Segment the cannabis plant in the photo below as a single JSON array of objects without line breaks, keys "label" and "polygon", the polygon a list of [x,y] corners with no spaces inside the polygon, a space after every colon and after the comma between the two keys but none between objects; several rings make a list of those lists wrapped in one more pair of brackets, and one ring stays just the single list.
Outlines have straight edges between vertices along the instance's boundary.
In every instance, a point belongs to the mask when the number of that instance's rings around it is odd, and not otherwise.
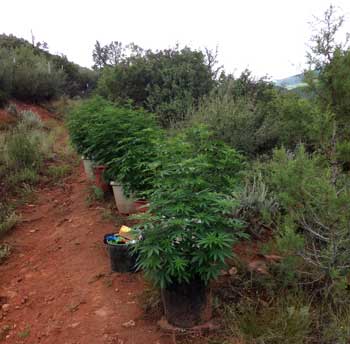
[{"label": "cannabis plant", "polygon": [[[214,182],[220,179],[215,173],[225,166],[225,160],[217,161],[214,167],[212,163],[212,155],[214,151],[215,143],[205,142],[207,149],[197,146],[194,151],[191,144],[178,137],[163,145],[162,149],[163,153],[160,164],[161,168],[151,197],[151,205],[150,212],[143,217],[142,225],[145,235],[145,240],[141,241],[137,247],[139,254],[139,266],[154,283],[163,288],[173,283],[188,283],[192,280],[199,278],[206,283],[215,278],[225,265],[225,260],[232,256],[232,244],[237,238],[245,236],[240,229],[240,223],[228,216],[233,206],[234,201],[223,193],[217,191],[224,186]],[[234,151],[229,150],[225,153],[232,152],[230,162],[234,161],[237,170],[239,161]],[[201,129],[197,129],[197,138],[207,133]]]}]

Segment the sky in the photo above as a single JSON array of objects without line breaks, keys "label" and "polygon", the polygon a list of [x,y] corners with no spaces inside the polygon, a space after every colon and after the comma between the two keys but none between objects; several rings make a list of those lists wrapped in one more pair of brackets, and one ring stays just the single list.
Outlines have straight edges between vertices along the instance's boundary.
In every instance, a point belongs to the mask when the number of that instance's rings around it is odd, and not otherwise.
[{"label": "sky", "polygon": [[[320,17],[330,4],[329,0],[219,0],[212,1],[202,0],[62,0],[0,0],[1,19],[0,24],[0,33],[13,34],[31,41],[31,31],[37,41],[46,41],[52,53],[62,53],[75,62],[87,67],[92,67],[92,50],[97,39],[103,44],[116,40],[126,44],[132,42],[146,49],[162,49],[172,47],[178,42],[180,46],[189,45],[194,48],[202,48],[207,47],[213,49],[218,46],[220,64],[224,65],[225,71],[237,75],[246,68],[250,69],[256,77],[268,76],[272,79],[278,79],[300,73],[305,66],[305,54],[311,33],[309,23],[315,15]],[[350,0],[333,0],[332,4],[339,7],[348,20],[344,28],[350,33]]]}]

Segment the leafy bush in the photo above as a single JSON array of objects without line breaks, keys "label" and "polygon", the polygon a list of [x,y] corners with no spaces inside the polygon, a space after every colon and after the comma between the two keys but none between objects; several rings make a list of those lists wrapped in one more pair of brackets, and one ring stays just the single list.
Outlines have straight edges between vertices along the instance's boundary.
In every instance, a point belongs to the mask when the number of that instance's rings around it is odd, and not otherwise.
[{"label": "leafy bush", "polygon": [[64,75],[63,71],[54,67],[47,58],[43,56],[35,55],[32,49],[23,47],[15,49],[15,56],[16,62],[13,66],[13,84],[12,95],[18,99],[27,100],[34,100],[36,101],[53,98],[57,96],[62,92],[64,83]]},{"label": "leafy bush", "polygon": [[[283,149],[275,151],[273,160],[264,166],[265,180],[284,211],[284,223],[295,231],[302,231],[305,244],[302,248],[299,247],[297,254],[303,258],[304,270],[310,282],[319,286],[324,296],[337,298],[346,285],[346,278],[350,268],[348,264],[350,257],[348,247],[350,243],[349,227],[350,219],[350,192],[347,177],[340,178],[335,185],[332,176],[332,169],[324,159],[316,154],[308,155],[302,145],[294,154],[290,153]],[[287,234],[293,234],[290,230]]]},{"label": "leafy bush", "polygon": [[62,94],[66,94],[70,96],[83,96],[88,95],[95,86],[97,81],[97,74],[93,71],[79,66],[69,61],[65,56],[53,55],[47,51],[47,44],[43,44],[39,43],[34,46],[28,42],[10,35],[9,36],[2,34],[0,37],[0,106],[4,105],[10,97],[13,97],[27,101],[40,101],[49,100],[57,97]]},{"label": "leafy bush", "polygon": [[23,130],[14,129],[14,131],[8,136],[7,141],[7,152],[8,166],[16,170],[27,168],[32,168],[36,169],[40,167],[42,160],[40,154],[38,154],[40,142],[36,141],[32,142]]},{"label": "leafy bush", "polygon": [[[317,106],[311,101],[291,93],[285,93],[272,88],[268,83],[261,82],[259,87],[251,81],[245,87],[242,79],[227,81],[212,91],[210,95],[203,98],[200,102],[198,107],[194,107],[187,115],[190,124],[197,123],[208,125],[217,139],[222,140],[239,151],[251,157],[264,153],[269,153],[276,147],[284,145],[288,148],[294,149],[301,142],[314,144],[316,136],[316,124],[321,121],[321,115]],[[324,119],[320,125],[324,127]]]},{"label": "leafy bush", "polygon": [[176,48],[154,52],[150,50],[128,56],[119,55],[112,65],[107,63],[101,55],[100,62],[105,65],[98,83],[97,90],[98,94],[110,100],[126,103],[130,100],[137,106],[142,106],[152,112],[157,114],[159,122],[163,127],[169,127],[171,123],[183,120],[188,109],[192,104],[196,104],[202,96],[208,93],[214,85],[213,72],[207,62],[204,52],[193,50],[187,47],[183,49]]},{"label": "leafy bush", "polygon": [[25,183],[31,185],[35,185],[39,181],[39,177],[38,172],[35,168],[31,168],[25,167],[20,169],[15,173],[8,176],[6,182],[7,183],[9,187],[17,187],[19,183],[20,184]]},{"label": "leafy bush", "polygon": [[67,164],[59,164],[61,165],[57,165],[49,166],[47,170],[47,174],[55,181],[56,181],[65,177],[72,173],[72,166]]},{"label": "leafy bush", "polygon": [[262,175],[258,173],[257,175],[253,175],[251,178],[247,177],[244,187],[234,191],[233,196],[237,201],[238,205],[233,210],[232,216],[239,218],[245,222],[248,231],[256,237],[261,239],[261,235],[267,228],[271,228],[273,221],[279,212],[279,205],[274,196],[269,191],[263,180]]},{"label": "leafy bush", "polygon": [[[218,159],[215,166],[212,162],[214,151],[220,154],[220,150],[215,150],[215,143],[211,145],[207,140],[205,147],[192,146],[178,138],[161,148],[164,153],[161,159],[160,168],[151,197],[150,213],[146,214],[141,225],[144,230],[145,238],[137,247],[139,254],[139,265],[153,282],[163,288],[172,283],[179,282],[188,282],[195,278],[200,278],[205,284],[216,277],[225,265],[225,259],[232,256],[232,244],[234,240],[245,235],[239,230],[240,222],[227,216],[232,208],[234,203],[233,199],[218,191],[226,189],[216,172],[224,170],[227,161]],[[236,174],[240,164],[235,152],[231,152],[231,157],[234,161]],[[205,131],[200,132],[197,128],[197,132],[202,138],[208,135]],[[215,180],[219,180],[220,184],[215,184]],[[230,175],[235,180],[237,175]]]},{"label": "leafy bush", "polygon": [[19,218],[10,206],[7,205],[4,200],[1,200],[0,205],[0,237],[10,230],[12,228],[15,226],[19,219]]},{"label": "leafy bush", "polygon": [[[7,244],[0,244],[0,264],[9,257],[9,256],[11,252],[11,247]],[[0,228],[0,232],[1,234],[1,230]]]},{"label": "leafy bush", "polygon": [[20,121],[23,126],[29,129],[31,128],[34,129],[40,129],[43,127],[43,123],[40,117],[34,112],[30,110],[24,110],[26,111],[21,111],[18,116]]},{"label": "leafy bush", "polygon": [[8,53],[6,49],[1,49],[0,47],[0,107],[4,106],[7,102],[11,95],[12,87],[12,67],[10,59],[8,57]]},{"label": "leafy bush", "polygon": [[236,338],[238,338],[246,343],[261,343],[278,344],[282,343],[295,344],[302,344],[307,342],[310,337],[312,316],[310,309],[310,304],[306,302],[298,295],[278,296],[272,303],[264,303],[258,304],[250,299],[242,300],[236,305],[226,306],[225,319],[230,334]]}]

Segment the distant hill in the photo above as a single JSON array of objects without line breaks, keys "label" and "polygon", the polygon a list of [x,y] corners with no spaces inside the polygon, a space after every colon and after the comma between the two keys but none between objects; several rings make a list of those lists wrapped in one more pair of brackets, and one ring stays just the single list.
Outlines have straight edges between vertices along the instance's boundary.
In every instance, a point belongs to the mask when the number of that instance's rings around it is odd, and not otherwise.
[{"label": "distant hill", "polygon": [[304,73],[292,76],[282,79],[274,81],[275,85],[291,90],[299,87],[306,86],[306,83],[302,80],[304,80]]}]

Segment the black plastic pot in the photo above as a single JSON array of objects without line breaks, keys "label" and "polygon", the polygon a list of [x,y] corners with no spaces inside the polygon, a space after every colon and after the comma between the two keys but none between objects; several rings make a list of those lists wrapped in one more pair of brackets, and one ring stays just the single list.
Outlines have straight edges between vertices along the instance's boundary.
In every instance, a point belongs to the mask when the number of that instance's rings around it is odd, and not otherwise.
[{"label": "black plastic pot", "polygon": [[183,283],[174,283],[162,290],[162,298],[165,317],[169,324],[182,328],[189,328],[203,324],[211,319],[212,313],[211,293],[209,288],[198,278],[192,280],[189,284]]},{"label": "black plastic pot", "polygon": [[136,269],[136,259],[135,255],[131,251],[130,245],[124,244],[113,245],[107,244],[110,259],[111,269],[114,272],[134,272]]},{"label": "black plastic pot", "polygon": [[132,244],[122,244],[112,245],[107,243],[106,237],[111,234],[107,234],[104,238],[104,242],[107,246],[108,251],[110,259],[111,270],[114,272],[134,272],[136,269],[136,255],[132,251]]}]

